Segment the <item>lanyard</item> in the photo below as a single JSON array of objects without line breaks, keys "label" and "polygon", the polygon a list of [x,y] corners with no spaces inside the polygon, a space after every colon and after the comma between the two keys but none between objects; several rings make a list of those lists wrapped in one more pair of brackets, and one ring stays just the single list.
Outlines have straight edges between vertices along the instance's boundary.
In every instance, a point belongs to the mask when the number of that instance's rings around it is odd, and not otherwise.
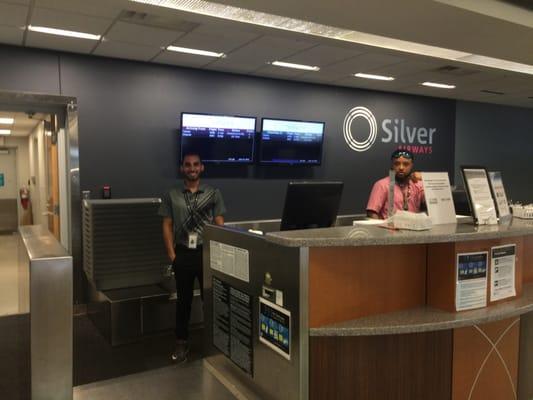
[{"label": "lanyard", "polygon": [[411,188],[408,182],[407,187],[407,191],[405,191],[403,187],[400,184],[400,189],[402,193],[403,199],[403,210],[407,211],[408,209],[408,203],[410,198],[411,192]]}]

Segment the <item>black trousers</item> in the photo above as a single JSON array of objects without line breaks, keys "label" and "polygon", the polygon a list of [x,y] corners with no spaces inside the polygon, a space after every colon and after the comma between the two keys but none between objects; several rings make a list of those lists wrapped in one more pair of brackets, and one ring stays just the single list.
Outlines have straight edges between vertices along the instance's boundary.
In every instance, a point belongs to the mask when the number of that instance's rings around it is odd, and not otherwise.
[{"label": "black trousers", "polygon": [[202,259],[202,248],[193,249],[177,246],[175,250],[176,252],[176,257],[173,263],[173,268],[175,277],[177,293],[176,310],[176,327],[175,331],[177,339],[184,340],[188,340],[188,328],[190,319],[195,279],[198,279],[203,300],[203,282]]}]

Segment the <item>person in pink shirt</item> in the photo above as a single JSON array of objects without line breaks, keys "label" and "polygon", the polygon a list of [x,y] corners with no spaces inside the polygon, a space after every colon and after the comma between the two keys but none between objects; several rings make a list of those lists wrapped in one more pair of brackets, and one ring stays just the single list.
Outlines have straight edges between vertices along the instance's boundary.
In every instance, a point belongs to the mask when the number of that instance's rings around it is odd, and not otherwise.
[{"label": "person in pink shirt", "polygon": [[[412,212],[420,212],[425,203],[424,194],[420,173],[413,172],[414,160],[413,154],[409,151],[400,149],[393,152],[391,156],[392,165],[391,168],[395,173],[394,202],[394,210],[404,210]],[[389,176],[377,181],[373,186],[366,208],[367,216],[371,218],[384,219],[388,217],[388,208]]]}]

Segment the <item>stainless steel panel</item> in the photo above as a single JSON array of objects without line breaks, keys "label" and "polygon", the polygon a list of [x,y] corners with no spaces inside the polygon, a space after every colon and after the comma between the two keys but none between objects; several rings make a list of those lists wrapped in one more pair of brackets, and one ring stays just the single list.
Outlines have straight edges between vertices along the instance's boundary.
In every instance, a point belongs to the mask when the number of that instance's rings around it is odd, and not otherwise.
[{"label": "stainless steel panel", "polygon": [[41,226],[23,226],[19,230],[29,258],[30,296],[30,332],[31,354],[31,387],[32,399],[49,399],[68,400],[72,399],[72,389],[73,327],[72,316],[73,312],[72,259],[49,231]]},{"label": "stainless steel panel", "polygon": [[533,368],[533,312],[521,316],[520,321],[520,344],[519,365],[518,388],[518,400],[529,400],[533,399],[533,380],[531,379]]},{"label": "stainless steel panel", "polygon": [[[299,248],[291,248],[280,246],[267,242],[263,237],[225,227],[207,226],[204,235],[205,244],[212,240],[249,250],[250,282],[245,282],[210,268],[209,245],[204,246],[204,314],[206,361],[243,395],[250,399],[268,399],[288,400],[305,399],[301,389],[307,383],[302,381],[301,364],[307,360],[306,332],[301,331],[302,323],[306,325],[306,317],[301,315],[302,310],[300,286],[300,261],[303,255]],[[254,356],[253,365],[254,373],[252,377],[245,373],[213,346],[213,297],[212,280],[213,276],[246,293],[252,297],[253,309],[253,348]],[[291,311],[291,361],[287,360],[263,344],[259,342],[258,325],[258,299],[261,293],[266,271],[270,273],[273,279],[271,286],[283,292],[284,308]]]}]

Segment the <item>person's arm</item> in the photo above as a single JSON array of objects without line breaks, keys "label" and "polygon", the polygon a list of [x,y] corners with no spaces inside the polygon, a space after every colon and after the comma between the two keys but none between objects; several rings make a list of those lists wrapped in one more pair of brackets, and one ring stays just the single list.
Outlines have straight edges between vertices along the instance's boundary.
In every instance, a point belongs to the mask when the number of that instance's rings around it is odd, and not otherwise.
[{"label": "person's arm", "polygon": [[221,215],[214,217],[214,222],[216,225],[223,226],[224,224],[224,217]]},{"label": "person's arm", "polygon": [[367,210],[366,213],[368,218],[376,219],[380,219],[378,214],[374,211],[370,210]]},{"label": "person's arm", "polygon": [[214,219],[214,224],[221,226],[224,225],[224,214],[226,213],[226,209],[223,198],[220,191],[216,188],[214,205],[214,209],[213,211],[215,216]]},{"label": "person's arm", "polygon": [[174,246],[173,223],[172,218],[168,217],[164,217],[162,222],[163,238],[168,257],[171,262],[173,262],[176,256]]}]

